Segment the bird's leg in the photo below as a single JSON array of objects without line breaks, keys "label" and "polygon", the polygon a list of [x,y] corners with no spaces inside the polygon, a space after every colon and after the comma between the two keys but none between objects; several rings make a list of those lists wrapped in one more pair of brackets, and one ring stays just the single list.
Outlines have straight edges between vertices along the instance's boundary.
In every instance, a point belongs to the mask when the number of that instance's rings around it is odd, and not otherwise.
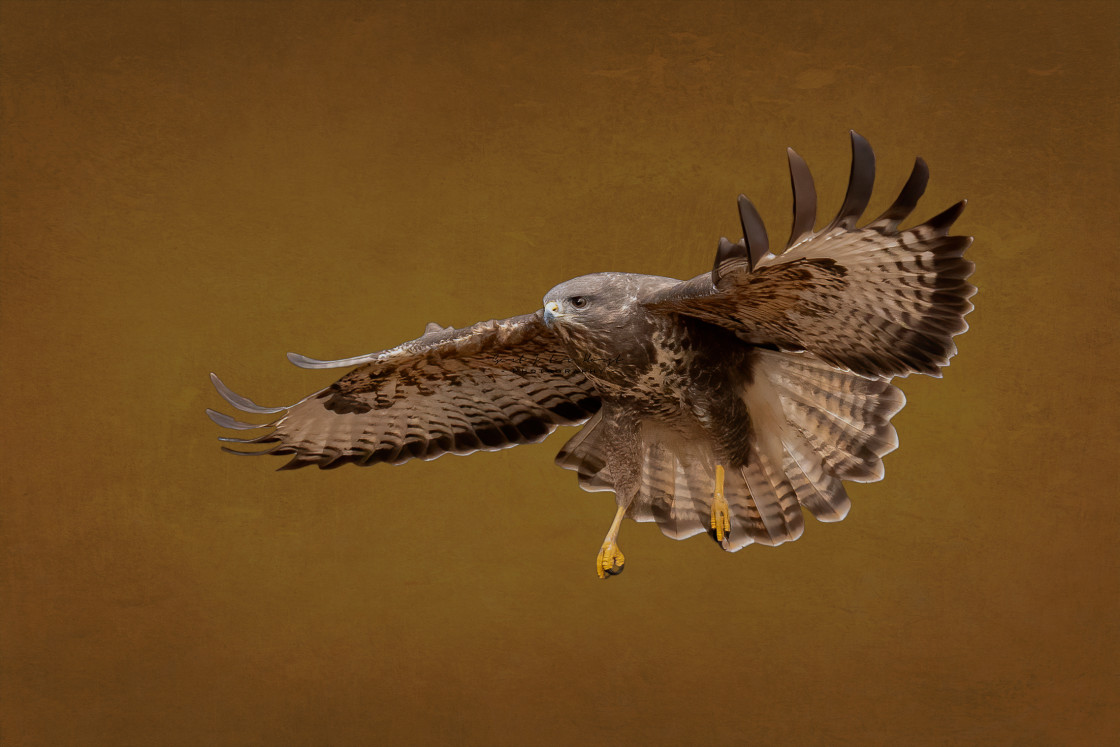
[{"label": "bird's leg", "polygon": [[710,525],[717,540],[722,542],[731,529],[730,520],[730,508],[724,494],[724,480],[725,476],[724,469],[721,465],[716,465],[715,486],[711,509],[711,518]]},{"label": "bird's leg", "polygon": [[618,507],[616,514],[597,558],[597,573],[600,578],[604,578],[621,573],[624,568],[625,559],[617,543],[617,539],[621,524],[628,506],[623,505]]}]

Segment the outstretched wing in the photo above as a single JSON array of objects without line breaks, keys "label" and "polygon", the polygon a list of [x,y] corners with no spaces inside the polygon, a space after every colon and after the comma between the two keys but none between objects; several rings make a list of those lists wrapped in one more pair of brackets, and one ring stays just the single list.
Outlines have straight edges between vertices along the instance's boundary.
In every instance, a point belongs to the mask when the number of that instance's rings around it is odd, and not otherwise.
[{"label": "outstretched wing", "polygon": [[207,409],[208,415],[221,426],[241,430],[268,426],[272,431],[256,438],[222,440],[245,444],[272,444],[266,451],[233,453],[295,455],[282,469],[314,465],[329,469],[350,462],[366,465],[381,462],[402,463],[412,458],[432,459],[445,453],[463,454],[541,441],[558,426],[582,424],[601,407],[598,393],[569,359],[557,337],[543,323],[540,312],[508,319],[484,322],[460,330],[429,325],[424,336],[387,351],[339,361],[318,361],[289,353],[290,361],[306,369],[360,366],[335,383],[287,408],[263,408],[227,389],[215,375],[211,376],[220,394],[238,410],[260,414],[283,414],[266,426],[254,426]]},{"label": "outstretched wing", "polygon": [[735,244],[721,238],[713,270],[667,291],[648,305],[653,310],[686,315],[733,330],[745,341],[791,351],[807,350],[828,363],[867,376],[894,376],[917,372],[936,376],[957,351],[951,337],[968,329],[964,317],[973,307],[969,299],[977,289],[966,281],[975,267],[962,257],[972,238],[947,234],[964,207],[964,200],[920,225],[899,232],[898,225],[913,210],[928,181],[928,168],[920,158],[900,195],[882,216],[861,228],[855,227],[871,196],[875,168],[874,157],[868,142],[852,131],[852,169],[847,195],[836,219],[815,233],[816,195],[806,163],[792,150],[788,151],[794,198],[793,230],[784,253],[770,254],[765,227],[751,203],[741,195],[738,202],[745,239]]}]

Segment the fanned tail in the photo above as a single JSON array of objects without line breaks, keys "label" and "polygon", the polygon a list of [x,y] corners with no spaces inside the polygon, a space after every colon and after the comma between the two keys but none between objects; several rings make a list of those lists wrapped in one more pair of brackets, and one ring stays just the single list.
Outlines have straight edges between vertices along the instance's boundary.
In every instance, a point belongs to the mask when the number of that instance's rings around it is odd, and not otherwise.
[{"label": "fanned tail", "polygon": [[[753,359],[754,376],[742,395],[752,420],[752,443],[741,466],[725,466],[724,496],[730,510],[731,531],[719,544],[731,553],[753,543],[774,546],[798,539],[804,531],[802,507],[822,522],[836,522],[846,517],[851,504],[841,481],[873,481],[883,478],[882,458],[899,443],[889,419],[904,406],[904,395],[886,379],[869,378],[835,368],[808,354],[776,352],[758,349]],[[711,521],[717,459],[711,439],[700,431],[687,433],[649,419],[641,425],[640,487],[626,514],[637,522],[655,522],[666,536],[679,540],[706,532],[716,538]],[[615,489],[606,458],[611,446],[595,418],[561,450],[557,464],[578,471],[581,487],[592,492]]]},{"label": "fanned tail", "polygon": [[803,531],[801,506],[825,523],[842,520],[851,508],[842,480],[868,482],[883,478],[882,457],[897,447],[897,437],[890,420],[906,403],[902,393],[885,378],[868,378],[836,369],[805,353],[781,353],[760,349],[755,352],[754,379],[743,394],[752,418],[754,440],[746,464],[727,486],[744,484],[747,491],[727,490],[733,514],[732,531],[723,548],[733,552],[753,542],[772,546],[797,539]]},{"label": "fanned tail", "polygon": [[799,503],[821,521],[839,521],[847,515],[851,504],[841,481],[873,482],[884,477],[882,458],[898,446],[897,435],[889,420],[906,404],[902,392],[883,378],[868,378],[836,369],[807,354],[756,351],[755,379],[746,393],[757,431],[775,434],[778,445],[771,444],[767,454],[765,449],[759,462],[774,492],[787,485]]}]

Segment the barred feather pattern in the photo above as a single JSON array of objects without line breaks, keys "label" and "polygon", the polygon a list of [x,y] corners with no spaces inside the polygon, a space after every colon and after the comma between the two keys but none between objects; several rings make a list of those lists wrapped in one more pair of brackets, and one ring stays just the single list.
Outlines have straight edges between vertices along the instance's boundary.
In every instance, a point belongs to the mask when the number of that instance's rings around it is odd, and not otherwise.
[{"label": "barred feather pattern", "polygon": [[[234,453],[294,455],[282,470],[312,465],[325,469],[351,462],[363,465],[385,462],[399,464],[414,458],[429,460],[447,453],[466,454],[540,441],[561,425],[579,425],[599,410],[599,397],[537,313],[455,329],[429,325],[424,336],[388,351],[338,362],[315,361],[299,356],[289,356],[302,367],[363,364],[334,384],[286,408],[261,408],[229,391],[214,377],[217,388],[233,406],[246,411],[282,413],[265,435],[250,439],[223,439],[242,444],[273,444],[267,451]],[[208,410],[217,424],[240,430],[257,427]]]},{"label": "barred feather pattern", "polygon": [[968,329],[964,316],[974,308],[969,300],[977,289],[967,282],[975,266],[963,257],[972,237],[947,235],[964,208],[964,200],[918,226],[898,231],[899,222],[911,213],[927,184],[929,170],[920,158],[897,200],[878,218],[861,228],[855,227],[868,202],[874,180],[874,157],[867,142],[853,132],[852,174],[847,195],[838,215],[821,231],[812,231],[816,202],[811,177],[801,158],[789,151],[795,202],[794,228],[787,250],[777,255],[769,252],[764,226],[744,196],[739,200],[746,238],[737,245],[721,240],[714,270],[670,289],[649,306],[656,311],[688,315],[735,331],[744,341],[813,353],[827,363],[868,376],[902,376],[917,372],[937,377],[957,350],[952,338]]},{"label": "barred feather pattern", "polygon": [[[724,494],[731,511],[731,531],[720,545],[731,553],[753,543],[774,546],[797,539],[804,531],[802,507],[822,522],[836,522],[846,517],[851,505],[841,480],[871,482],[884,477],[882,458],[899,444],[890,419],[906,404],[902,392],[884,379],[865,377],[839,370],[808,354],[757,350],[753,359],[753,379],[742,395],[752,415],[753,438],[744,466],[725,471]],[[710,522],[715,480],[715,449],[710,437],[701,428],[644,419],[641,428],[640,488],[628,508],[627,517],[639,522],[656,522],[666,537],[683,539],[707,532],[714,537]],[[614,490],[607,455],[611,446],[596,415],[558,454],[557,465],[578,471],[581,486],[588,491]]]}]

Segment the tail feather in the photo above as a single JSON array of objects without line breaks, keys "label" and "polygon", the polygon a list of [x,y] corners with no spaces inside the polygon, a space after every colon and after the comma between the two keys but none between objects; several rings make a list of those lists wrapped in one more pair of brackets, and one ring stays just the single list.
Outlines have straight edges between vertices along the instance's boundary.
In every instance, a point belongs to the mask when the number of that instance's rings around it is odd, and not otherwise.
[{"label": "tail feather", "polygon": [[602,413],[598,412],[592,417],[579,432],[570,439],[556,456],[555,463],[560,467],[577,471],[580,486],[589,492],[613,491],[613,482],[607,464],[608,447],[605,430],[601,425]]},{"label": "tail feather", "polygon": [[747,483],[744,470],[740,469],[727,470],[725,478],[725,497],[729,505],[731,530],[729,536],[720,544],[723,549],[733,552],[753,542],[755,537],[769,537],[769,531]]},{"label": "tail feather", "polygon": [[847,514],[851,504],[840,480],[874,481],[884,477],[882,457],[898,447],[897,433],[889,421],[906,403],[901,391],[884,379],[873,379],[833,368],[807,354],[781,353],[759,350],[756,357],[758,379],[769,382],[782,413],[779,427],[783,447],[782,470],[794,486],[798,501],[822,521],[838,521]]},{"label": "tail feather", "polygon": [[756,452],[741,471],[749,493],[746,500],[737,500],[736,511],[745,510],[742,518],[746,531],[739,533],[733,532],[723,547],[728,550],[736,551],[753,542],[770,546],[775,546],[798,539],[804,531],[804,525],[795,489],[785,474],[763,452]]},{"label": "tail feather", "polygon": [[781,461],[773,461],[766,455],[761,455],[760,464],[764,475],[772,488],[780,507],[784,530],[782,541],[792,541],[798,539],[804,531],[804,521],[800,503],[794,486],[782,466],[785,456],[783,452]]},{"label": "tail feather", "polygon": [[[662,479],[651,484],[648,491],[644,479],[647,469],[643,469],[643,486],[631,507],[631,516],[640,521],[655,521],[666,536],[676,539],[684,539],[704,532],[708,526],[701,520],[704,512],[699,476],[662,444],[658,448],[646,448],[643,458],[643,465],[649,465],[649,470],[656,473]],[[644,511],[648,506],[648,515],[638,519],[637,514]]]},{"label": "tail feather", "polygon": [[708,530],[711,498],[710,487],[714,478],[714,462],[710,451],[701,439],[687,438],[653,421],[645,421],[641,427],[642,447],[642,483],[638,494],[631,504],[629,515],[637,521],[655,521],[666,536],[676,539],[684,539]]},{"label": "tail feather", "polygon": [[783,468],[794,488],[799,503],[811,512],[816,519],[823,522],[833,522],[842,520],[850,510],[851,504],[841,480],[825,472],[822,461],[796,443],[789,443],[787,447],[786,458],[783,463]]}]

